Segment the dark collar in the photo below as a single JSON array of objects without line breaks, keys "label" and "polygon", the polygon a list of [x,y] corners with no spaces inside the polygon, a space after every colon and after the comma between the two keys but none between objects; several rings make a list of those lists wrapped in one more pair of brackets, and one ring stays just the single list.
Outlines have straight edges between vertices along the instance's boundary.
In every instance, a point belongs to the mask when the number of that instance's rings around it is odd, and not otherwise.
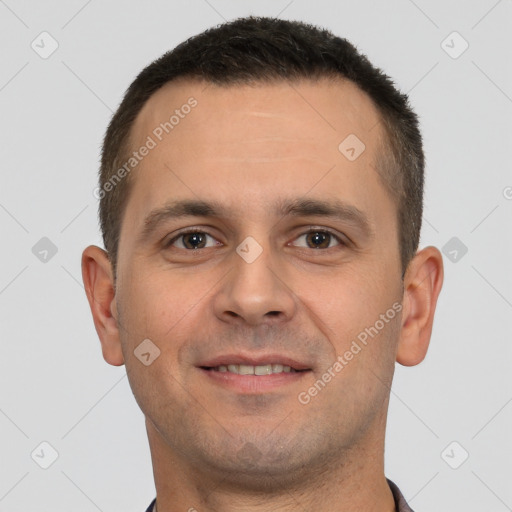
[{"label": "dark collar", "polygon": [[393,481],[387,479],[388,485],[389,485],[394,497],[396,506],[396,512],[414,512],[409,506],[406,501],[399,489]]},{"label": "dark collar", "polygon": [[[387,479],[387,481],[393,494],[395,500],[396,508],[397,512],[414,512],[409,506],[406,501],[399,489],[391,480]],[[153,512],[153,507],[156,501],[156,497],[151,503],[146,511],[147,512]]]}]

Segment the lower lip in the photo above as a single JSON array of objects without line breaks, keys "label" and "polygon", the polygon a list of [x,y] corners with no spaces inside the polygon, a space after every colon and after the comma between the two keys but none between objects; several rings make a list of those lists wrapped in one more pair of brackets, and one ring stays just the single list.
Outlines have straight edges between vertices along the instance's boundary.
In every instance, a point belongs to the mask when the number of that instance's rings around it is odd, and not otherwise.
[{"label": "lower lip", "polygon": [[203,368],[198,368],[202,373],[213,382],[232,390],[250,394],[255,394],[274,390],[290,384],[298,382],[311,372],[310,370],[297,372],[285,372],[260,376],[252,375],[244,375],[228,372],[222,372],[211,370],[207,370]]}]

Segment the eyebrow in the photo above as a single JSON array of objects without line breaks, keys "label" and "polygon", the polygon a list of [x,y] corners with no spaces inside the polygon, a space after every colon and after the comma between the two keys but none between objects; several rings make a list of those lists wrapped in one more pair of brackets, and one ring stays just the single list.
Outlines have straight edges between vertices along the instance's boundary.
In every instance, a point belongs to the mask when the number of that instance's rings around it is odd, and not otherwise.
[{"label": "eyebrow", "polygon": [[[369,238],[374,235],[374,230],[366,214],[356,207],[339,200],[324,200],[299,198],[294,200],[282,200],[277,202],[273,210],[276,216],[282,218],[289,216],[296,217],[319,216],[341,221],[351,224]],[[227,218],[231,216],[228,209],[219,202],[192,199],[174,201],[152,211],[146,216],[140,238],[142,240],[148,238],[162,222],[188,217]]]}]

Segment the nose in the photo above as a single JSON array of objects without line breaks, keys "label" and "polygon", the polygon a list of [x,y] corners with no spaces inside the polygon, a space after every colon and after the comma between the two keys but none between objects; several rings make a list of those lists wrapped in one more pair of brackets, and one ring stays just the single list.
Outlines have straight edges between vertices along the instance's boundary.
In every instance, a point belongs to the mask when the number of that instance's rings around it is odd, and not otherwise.
[{"label": "nose", "polygon": [[237,253],[233,254],[233,266],[224,279],[213,300],[215,315],[224,322],[244,324],[254,326],[262,324],[276,324],[289,321],[296,312],[296,301],[293,291],[285,280],[283,268],[273,263],[269,248],[264,248],[262,252],[254,261],[246,260]]}]

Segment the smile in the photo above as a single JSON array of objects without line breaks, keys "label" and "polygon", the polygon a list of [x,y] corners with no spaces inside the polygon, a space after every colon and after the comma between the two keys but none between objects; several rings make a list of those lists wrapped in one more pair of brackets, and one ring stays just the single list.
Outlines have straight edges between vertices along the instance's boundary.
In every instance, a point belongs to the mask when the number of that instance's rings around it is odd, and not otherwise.
[{"label": "smile", "polygon": [[289,366],[280,364],[270,363],[256,366],[252,365],[238,364],[221,365],[210,368],[204,368],[212,371],[221,372],[227,372],[242,375],[253,375],[260,376],[284,373],[291,373],[300,371],[302,370],[297,370]]}]

